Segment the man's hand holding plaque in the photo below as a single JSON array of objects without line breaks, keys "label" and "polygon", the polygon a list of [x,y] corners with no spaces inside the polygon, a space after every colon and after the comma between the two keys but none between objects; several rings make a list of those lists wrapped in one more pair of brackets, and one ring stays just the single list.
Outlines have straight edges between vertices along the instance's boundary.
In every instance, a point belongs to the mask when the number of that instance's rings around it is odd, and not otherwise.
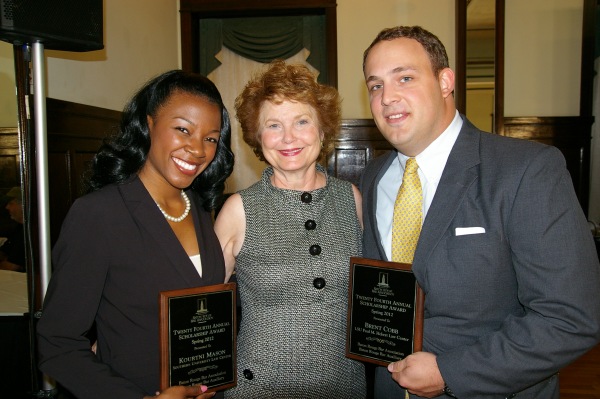
[{"label": "man's hand holding plaque", "polygon": [[421,350],[423,337],[424,295],[418,284],[409,264],[391,262],[353,257],[350,262],[349,299],[346,356],[358,360],[385,366],[392,362],[402,359],[410,354]]}]

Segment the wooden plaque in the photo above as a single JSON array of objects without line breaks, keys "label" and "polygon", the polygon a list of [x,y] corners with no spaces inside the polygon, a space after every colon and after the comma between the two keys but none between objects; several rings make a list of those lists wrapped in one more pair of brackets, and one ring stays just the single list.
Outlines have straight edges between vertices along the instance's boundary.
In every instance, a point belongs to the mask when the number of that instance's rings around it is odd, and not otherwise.
[{"label": "wooden plaque", "polygon": [[424,311],[424,294],[411,270],[412,265],[364,258],[352,257],[350,261],[350,268],[347,327],[346,357],[383,366],[403,358],[414,352],[422,350]]},{"label": "wooden plaque", "polygon": [[237,382],[236,361],[236,283],[229,283],[209,286],[161,292],[159,297],[160,329],[160,382],[161,390],[177,385],[195,385],[202,384],[208,386],[211,391],[222,390],[235,386]]}]

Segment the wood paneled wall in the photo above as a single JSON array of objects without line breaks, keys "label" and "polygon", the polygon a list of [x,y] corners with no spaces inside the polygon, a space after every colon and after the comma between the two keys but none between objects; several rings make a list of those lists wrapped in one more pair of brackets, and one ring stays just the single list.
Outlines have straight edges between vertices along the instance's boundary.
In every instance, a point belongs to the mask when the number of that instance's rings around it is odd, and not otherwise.
[{"label": "wood paneled wall", "polygon": [[73,201],[82,194],[82,179],[91,158],[101,145],[104,138],[112,133],[119,125],[121,112],[48,98],[47,103],[48,165],[51,243],[55,243],[65,216]]},{"label": "wood paneled wall", "polygon": [[[20,186],[20,166],[21,168],[19,145],[18,132],[16,128],[0,128],[0,196],[7,192],[10,188]],[[4,210],[5,202],[0,200],[0,237],[4,237],[8,235],[11,230],[15,228],[15,222],[9,217],[8,212]]]},{"label": "wood paneled wall", "polygon": [[372,119],[352,119],[342,121],[341,130],[335,142],[333,151],[328,155],[326,160],[327,170],[329,174],[351,182],[358,186],[360,182],[360,176],[368,161],[393,149],[393,148],[381,134]]},{"label": "wood paneled wall", "polygon": [[18,133],[17,128],[0,128],[0,189],[9,189],[12,187],[20,185],[20,178],[19,174],[20,166],[20,159]]}]

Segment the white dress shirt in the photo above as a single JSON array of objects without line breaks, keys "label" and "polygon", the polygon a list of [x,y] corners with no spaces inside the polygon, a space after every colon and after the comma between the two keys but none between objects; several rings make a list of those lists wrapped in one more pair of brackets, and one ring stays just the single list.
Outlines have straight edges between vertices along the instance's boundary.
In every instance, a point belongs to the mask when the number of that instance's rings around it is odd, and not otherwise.
[{"label": "white dress shirt", "polygon": [[[423,221],[425,217],[432,202],[451,150],[457,138],[463,123],[457,110],[454,119],[444,132],[425,149],[415,157],[418,165],[418,173],[421,183],[423,198]],[[392,227],[394,205],[398,191],[401,185],[406,161],[408,157],[398,151],[398,155],[385,173],[378,184],[377,191],[376,218],[378,228],[387,259],[391,261]]]},{"label": "white dress shirt", "polygon": [[190,256],[190,259],[194,265],[201,278],[202,276],[202,266],[200,253],[196,255]]}]

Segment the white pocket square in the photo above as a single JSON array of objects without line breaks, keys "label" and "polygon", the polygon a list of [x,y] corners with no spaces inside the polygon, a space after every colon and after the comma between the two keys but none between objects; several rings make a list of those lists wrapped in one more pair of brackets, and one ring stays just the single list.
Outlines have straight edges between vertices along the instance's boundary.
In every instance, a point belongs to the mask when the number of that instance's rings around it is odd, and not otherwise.
[{"label": "white pocket square", "polygon": [[455,235],[458,236],[464,235],[481,234],[485,233],[485,228],[481,227],[457,227],[455,230]]}]

